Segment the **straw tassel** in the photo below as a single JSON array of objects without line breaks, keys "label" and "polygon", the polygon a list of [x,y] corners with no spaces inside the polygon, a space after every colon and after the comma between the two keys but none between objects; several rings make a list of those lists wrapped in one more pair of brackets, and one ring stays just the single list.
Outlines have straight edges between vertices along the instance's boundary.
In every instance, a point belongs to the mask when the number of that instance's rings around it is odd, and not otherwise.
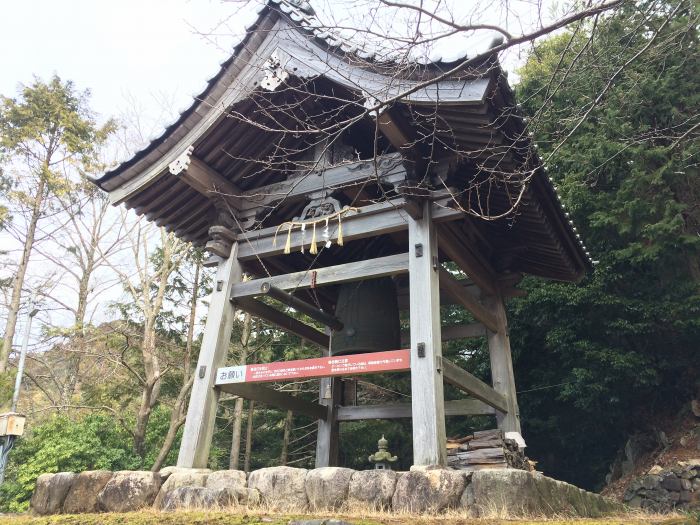
[{"label": "straw tassel", "polygon": [[316,222],[314,222],[313,225],[313,230],[311,243],[309,251],[310,254],[315,255],[318,253],[316,237]]},{"label": "straw tassel", "polygon": [[316,226],[320,227],[324,223],[323,230],[321,234],[321,242],[324,248],[330,248],[332,245],[329,228],[330,221],[337,218],[338,222],[337,237],[337,246],[343,246],[342,216],[348,212],[359,212],[358,208],[347,207],[335,213],[322,218],[304,222],[289,221],[279,225],[276,230],[273,239],[273,247],[277,247],[277,239],[280,232],[284,227],[287,227],[287,236],[284,248],[284,254],[291,254],[291,238],[295,227],[300,227],[301,235],[301,240],[300,253],[305,254],[306,229],[307,225],[313,228],[311,243],[309,249],[309,254],[316,255],[318,252],[318,244]]},{"label": "straw tassel", "polygon": [[338,213],[338,228],[337,245],[339,246],[343,246],[344,244],[343,240],[342,219],[342,215]]},{"label": "straw tassel", "polygon": [[285,245],[284,250],[284,254],[290,254],[291,250],[291,236],[293,227],[293,223],[289,223],[286,242]]},{"label": "straw tassel", "polygon": [[326,217],[325,222],[325,224],[323,232],[323,238],[325,241],[325,245],[323,246],[327,249],[331,247],[332,245],[332,241],[330,240],[329,223],[329,219],[330,218]]}]

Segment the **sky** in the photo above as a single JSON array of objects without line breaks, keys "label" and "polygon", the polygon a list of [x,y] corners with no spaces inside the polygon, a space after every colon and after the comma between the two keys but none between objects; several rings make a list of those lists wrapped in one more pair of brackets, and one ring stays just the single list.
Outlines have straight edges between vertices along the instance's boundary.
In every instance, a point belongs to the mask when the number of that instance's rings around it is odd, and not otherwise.
[{"label": "sky", "polygon": [[[3,2],[3,15],[0,19],[0,95],[14,96],[20,83],[29,84],[35,75],[47,80],[53,74],[74,81],[79,89],[91,89],[92,106],[102,118],[117,116],[134,100],[155,120],[167,119],[162,110],[174,116],[218,69],[218,64],[226,58],[235,39],[234,31],[242,29],[241,17],[236,16],[239,6],[214,0],[22,0]],[[212,35],[204,37],[197,32]]]},{"label": "sky", "polygon": [[[135,105],[154,126],[151,131],[155,134],[191,102],[192,96],[201,92],[207,79],[215,74],[221,62],[229,56],[247,24],[255,18],[254,10],[235,0],[6,0],[3,4],[3,15],[0,19],[0,94],[14,97],[20,83],[29,84],[35,75],[47,80],[53,73],[73,81],[79,89],[91,89],[92,108],[104,119],[120,115]],[[505,23],[514,33],[535,22],[534,11],[541,3],[534,0],[515,0],[504,4],[475,0],[457,0],[448,3],[458,19]],[[315,0],[311,4],[334,19],[342,19],[347,0]],[[470,45],[483,49],[492,36],[483,34]],[[442,54],[446,56],[459,47],[470,43],[450,41]],[[358,0],[356,6],[367,5],[366,1]],[[506,59],[508,66],[514,59]]]}]

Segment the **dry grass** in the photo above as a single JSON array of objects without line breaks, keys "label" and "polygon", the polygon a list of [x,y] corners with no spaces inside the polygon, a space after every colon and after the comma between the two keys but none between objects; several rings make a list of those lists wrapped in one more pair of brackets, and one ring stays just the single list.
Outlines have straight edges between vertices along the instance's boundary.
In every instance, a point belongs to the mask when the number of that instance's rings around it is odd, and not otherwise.
[{"label": "dry grass", "polygon": [[119,514],[113,513],[73,515],[59,515],[42,517],[26,515],[0,516],[0,525],[186,525],[286,525],[290,520],[307,519],[326,519],[330,518],[346,520],[356,525],[531,525],[539,524],[556,525],[698,525],[698,520],[681,514],[671,515],[654,515],[637,512],[597,519],[547,518],[532,517],[524,519],[508,519],[504,517],[477,519],[467,516],[464,511],[450,511],[438,516],[432,516],[368,510],[340,510],[336,512],[317,512],[312,515],[282,513],[275,513],[265,509],[250,509],[243,507],[236,507],[223,511],[193,511],[161,512],[146,510],[139,512]]}]

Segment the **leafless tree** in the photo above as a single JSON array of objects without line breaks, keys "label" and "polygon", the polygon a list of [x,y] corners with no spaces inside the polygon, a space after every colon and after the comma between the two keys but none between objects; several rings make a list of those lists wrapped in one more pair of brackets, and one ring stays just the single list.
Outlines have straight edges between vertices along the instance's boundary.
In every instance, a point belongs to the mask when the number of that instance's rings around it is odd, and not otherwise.
[{"label": "leafless tree", "polygon": [[159,353],[157,327],[159,319],[164,307],[169,280],[183,260],[186,254],[185,243],[161,229],[154,233],[154,227],[139,221],[134,228],[130,229],[127,242],[134,264],[132,273],[113,263],[112,268],[117,272],[130,300],[132,300],[142,327],[139,342],[142,371],[131,367],[124,359],[123,363],[142,386],[141,399],[136,414],[136,421],[134,431],[134,451],[143,458],[147,427],[152,412],[160,398],[160,390],[164,374],[169,370],[170,364],[163,367]]}]

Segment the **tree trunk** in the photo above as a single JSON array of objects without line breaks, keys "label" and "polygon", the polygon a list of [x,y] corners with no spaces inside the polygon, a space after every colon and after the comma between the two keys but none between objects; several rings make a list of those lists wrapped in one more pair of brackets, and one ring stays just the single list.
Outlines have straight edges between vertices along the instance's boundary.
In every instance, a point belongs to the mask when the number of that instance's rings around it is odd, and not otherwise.
[{"label": "tree trunk", "polygon": [[35,195],[32,205],[31,214],[23,249],[17,271],[13,278],[11,301],[9,306],[6,323],[3,344],[0,354],[0,374],[6,371],[9,357],[12,347],[21,300],[21,295],[24,284],[27,269],[34,244],[37,225],[41,212],[42,205],[45,197],[46,186],[46,182],[43,176],[40,176]]},{"label": "tree trunk", "polygon": [[185,418],[187,410],[187,399],[194,380],[194,374],[190,374],[190,379],[183,386],[181,390],[171,413],[169,427],[158,455],[151,469],[154,472],[160,471],[174,443],[179,429],[185,422]]},{"label": "tree trunk", "polygon": [[62,398],[66,404],[71,404],[71,399],[76,389],[79,379],[80,367],[82,356],[85,351],[85,331],[84,327],[89,291],[89,282],[94,270],[94,251],[97,247],[93,245],[93,253],[88,254],[88,260],[79,283],[78,294],[78,304],[74,321],[75,327],[78,332],[73,342],[77,350],[70,353],[66,370],[66,377],[63,386]]},{"label": "tree trunk", "polygon": [[[285,417],[284,426],[282,448],[280,456],[280,465],[286,465],[288,461],[288,453],[289,443],[293,426],[293,411],[288,410]],[[299,388],[299,384],[295,382],[292,386],[292,392],[293,394],[297,392]],[[301,348],[303,351],[304,345],[304,341],[303,340]]]},{"label": "tree trunk", "polygon": [[253,426],[255,401],[250,399],[249,403],[248,416],[245,448],[244,469],[246,473],[250,473],[251,451],[252,446]]},{"label": "tree trunk", "polygon": [[[233,470],[237,470],[239,466],[240,450],[240,444],[242,421],[243,407],[244,399],[239,397],[235,402],[232,429],[232,438],[229,465],[229,469]],[[242,365],[246,364],[247,356],[247,348],[250,336],[251,328],[251,317],[246,312],[243,323],[243,329],[241,339],[241,350],[239,363]]]},{"label": "tree trunk", "polygon": [[235,401],[232,431],[232,439],[229,464],[229,470],[238,470],[239,466],[242,419],[244,399],[242,397],[238,397]]},{"label": "tree trunk", "polygon": [[194,381],[194,375],[191,369],[191,358],[194,328],[196,321],[196,307],[198,298],[200,271],[201,273],[201,262],[196,263],[190,307],[190,311],[185,352],[183,363],[183,384],[181,388],[171,414],[168,430],[158,455],[151,469],[152,471],[156,472],[160,470],[168,455],[173,445],[180,427],[184,424],[187,411],[187,401],[190,390]]},{"label": "tree trunk", "polygon": [[286,465],[288,460],[288,449],[291,432],[292,428],[293,418],[293,412],[289,409],[286,414],[284,425],[284,430],[283,437],[282,448],[280,456],[280,465]]},{"label": "tree trunk", "polygon": [[144,382],[141,402],[137,415],[134,433],[134,451],[143,461],[145,458],[145,437],[150,416],[159,398],[161,383],[161,368],[156,350],[157,344],[156,324],[158,316],[161,312],[169,278],[175,267],[171,259],[173,255],[173,246],[172,238],[161,229],[162,262],[158,270],[158,287],[154,298],[150,297],[150,282],[141,283],[145,316],[142,346],[142,356],[144,368]]},{"label": "tree trunk", "polygon": [[144,363],[145,383],[142,393],[140,405],[137,413],[134,434],[134,443],[133,447],[134,451],[140,458],[144,459],[145,455],[145,438],[148,424],[152,410],[158,400],[160,387],[160,369],[159,362],[155,353],[156,339],[154,320],[153,318],[153,323],[147,322],[144,327],[144,340],[142,344],[142,354]]}]

